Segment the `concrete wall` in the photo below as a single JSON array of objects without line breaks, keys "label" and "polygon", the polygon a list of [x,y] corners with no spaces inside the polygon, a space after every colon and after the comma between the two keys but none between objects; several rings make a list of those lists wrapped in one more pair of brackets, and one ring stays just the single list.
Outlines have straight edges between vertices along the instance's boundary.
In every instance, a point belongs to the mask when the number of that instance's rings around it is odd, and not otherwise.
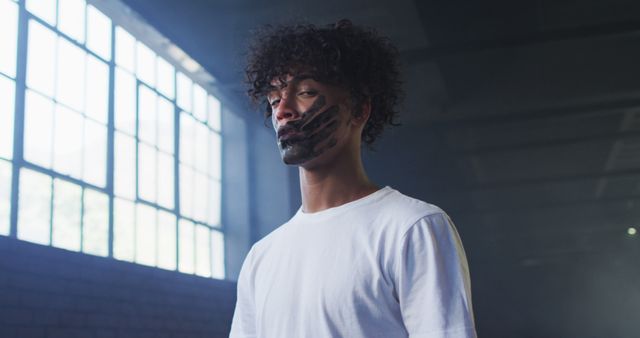
[{"label": "concrete wall", "polygon": [[119,338],[208,337],[227,337],[235,303],[235,283],[210,279],[87,255],[21,241],[0,236],[0,337],[92,338],[107,337]]},{"label": "concrete wall", "polygon": [[251,245],[250,239],[251,235],[250,218],[251,209],[249,199],[251,189],[249,182],[250,164],[248,138],[249,132],[247,122],[242,118],[224,109],[222,117],[223,129],[223,155],[222,208],[222,219],[226,232],[225,246],[226,256],[226,277],[232,280],[236,280],[245,256]]},{"label": "concrete wall", "polygon": [[298,198],[299,192],[291,178],[297,168],[287,166],[281,161],[273,130],[265,126],[258,116],[256,118],[252,136],[250,153],[253,160],[252,166],[253,170],[249,181],[253,190],[252,197],[253,221],[254,226],[252,240],[256,241],[265,236],[277,227],[287,221],[299,206]]}]

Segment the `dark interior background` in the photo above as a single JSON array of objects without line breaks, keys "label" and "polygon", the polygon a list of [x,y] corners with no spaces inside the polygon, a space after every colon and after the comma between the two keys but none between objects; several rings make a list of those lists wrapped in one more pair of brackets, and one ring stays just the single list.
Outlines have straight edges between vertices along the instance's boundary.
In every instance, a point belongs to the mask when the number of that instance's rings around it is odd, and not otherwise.
[{"label": "dark interior background", "polygon": [[[445,208],[456,222],[469,258],[476,321],[480,337],[640,337],[640,238],[626,234],[629,227],[640,227],[640,2],[634,0],[444,1],[397,0],[313,1],[199,0],[183,1],[127,0],[123,1],[207,69],[247,114],[255,114],[243,94],[242,75],[243,59],[251,32],[263,24],[306,21],[321,25],[349,17],[354,23],[375,27],[395,41],[401,52],[406,92],[401,121],[404,125],[388,131],[373,151],[365,155],[367,167],[374,180]],[[300,203],[294,197],[292,209]]]}]

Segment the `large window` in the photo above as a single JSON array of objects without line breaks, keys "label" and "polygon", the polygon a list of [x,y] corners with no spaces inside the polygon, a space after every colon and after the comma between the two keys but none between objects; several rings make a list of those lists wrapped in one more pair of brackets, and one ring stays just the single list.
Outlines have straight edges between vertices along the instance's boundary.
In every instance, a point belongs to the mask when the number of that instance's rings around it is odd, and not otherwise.
[{"label": "large window", "polygon": [[224,233],[220,218],[221,202],[221,172],[220,101],[192,78],[100,11],[83,0],[0,0],[0,234],[36,243],[208,277],[224,278]]}]

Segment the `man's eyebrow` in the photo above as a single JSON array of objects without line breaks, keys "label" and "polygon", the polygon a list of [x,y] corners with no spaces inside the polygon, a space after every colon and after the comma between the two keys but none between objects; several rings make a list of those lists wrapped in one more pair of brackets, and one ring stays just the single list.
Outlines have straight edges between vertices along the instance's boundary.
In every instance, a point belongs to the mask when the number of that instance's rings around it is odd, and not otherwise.
[{"label": "man's eyebrow", "polygon": [[317,81],[315,76],[314,76],[310,74],[302,74],[292,77],[291,80],[287,84],[291,83],[292,85],[296,85],[301,82],[305,80],[309,80],[309,79]]},{"label": "man's eyebrow", "polygon": [[285,81],[285,79],[281,78],[277,78],[281,81],[279,85],[274,85],[270,84],[267,88],[267,90],[278,90],[284,88],[286,88],[289,84],[294,85],[302,81],[309,79],[316,80],[315,76],[314,76],[310,74],[300,74],[302,75],[297,75],[292,77],[289,81]]},{"label": "man's eyebrow", "polygon": [[264,92],[267,97],[272,93],[277,92],[290,85],[296,85],[300,82],[305,80],[310,79],[317,81],[314,75],[308,74],[300,74],[302,75],[297,75],[293,77],[288,81],[284,81],[284,80],[280,78],[282,84],[276,85],[269,84],[266,88]]},{"label": "man's eyebrow", "polygon": [[292,78],[290,82],[296,82],[294,83],[300,82],[304,80],[310,79],[315,80],[315,78],[313,75],[309,74],[303,74],[292,77]]}]

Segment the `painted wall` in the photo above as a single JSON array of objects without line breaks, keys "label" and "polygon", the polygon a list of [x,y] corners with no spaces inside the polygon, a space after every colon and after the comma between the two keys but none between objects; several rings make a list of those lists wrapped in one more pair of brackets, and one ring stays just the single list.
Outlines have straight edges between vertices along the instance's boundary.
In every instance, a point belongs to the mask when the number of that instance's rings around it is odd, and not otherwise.
[{"label": "painted wall", "polygon": [[236,280],[244,258],[250,247],[250,238],[251,234],[249,197],[251,189],[248,181],[250,169],[249,146],[247,142],[249,133],[246,121],[241,117],[225,109],[222,114],[223,158],[223,174],[225,178],[222,182],[223,186],[222,195],[222,219],[226,232],[226,274],[231,280]]},{"label": "painted wall", "polygon": [[253,189],[252,206],[254,218],[252,222],[255,226],[252,240],[256,241],[265,236],[289,219],[298,208],[299,191],[291,177],[297,169],[283,164],[278,151],[273,130],[265,126],[258,116],[253,124],[254,130],[251,141],[252,147],[250,151],[251,157],[254,161],[252,165],[253,171],[249,181]]},{"label": "painted wall", "polygon": [[128,263],[34,244],[0,236],[0,337],[46,337],[50,338],[99,337],[139,338],[146,337],[160,338],[167,337],[228,337],[235,300],[235,283],[205,278]]}]

